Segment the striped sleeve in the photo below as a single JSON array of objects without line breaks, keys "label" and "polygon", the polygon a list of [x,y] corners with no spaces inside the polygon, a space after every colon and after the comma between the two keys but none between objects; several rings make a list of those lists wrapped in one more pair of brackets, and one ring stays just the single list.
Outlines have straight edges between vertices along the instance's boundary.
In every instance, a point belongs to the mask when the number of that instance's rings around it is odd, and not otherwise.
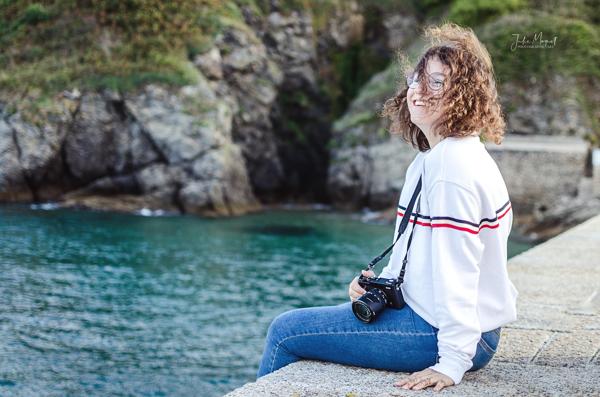
[{"label": "striped sleeve", "polygon": [[479,266],[484,247],[479,236],[479,226],[481,222],[481,205],[475,193],[456,183],[442,180],[435,182],[428,192],[427,198],[430,210],[432,233],[431,250],[433,290],[435,315],[438,325],[438,346],[439,362],[429,367],[450,377],[455,384],[459,384],[465,372],[472,367],[472,362],[481,333],[477,309],[478,287],[480,270]]}]

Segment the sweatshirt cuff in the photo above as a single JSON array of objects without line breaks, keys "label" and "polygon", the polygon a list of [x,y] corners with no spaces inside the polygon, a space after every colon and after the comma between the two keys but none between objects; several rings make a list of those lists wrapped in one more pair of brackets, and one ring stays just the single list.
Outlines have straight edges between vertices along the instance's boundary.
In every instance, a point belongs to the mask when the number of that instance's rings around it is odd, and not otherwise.
[{"label": "sweatshirt cuff", "polygon": [[441,373],[449,377],[454,381],[454,385],[458,385],[461,381],[465,372],[460,366],[451,364],[444,360],[440,359],[440,362],[434,365],[429,367],[429,368]]}]

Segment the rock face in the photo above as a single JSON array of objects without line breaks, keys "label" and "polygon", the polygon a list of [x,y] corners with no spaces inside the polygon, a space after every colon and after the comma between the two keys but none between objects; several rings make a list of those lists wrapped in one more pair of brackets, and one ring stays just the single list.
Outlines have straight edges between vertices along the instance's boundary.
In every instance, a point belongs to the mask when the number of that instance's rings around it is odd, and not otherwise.
[{"label": "rock face", "polygon": [[281,184],[285,174],[278,154],[270,114],[277,96],[277,90],[283,79],[280,67],[267,56],[267,47],[253,34],[236,30],[230,30],[217,39],[217,47],[220,47],[224,80],[220,82],[222,86],[221,93],[232,97],[238,109],[232,120],[234,141],[240,145],[242,152],[252,184],[258,193],[275,189]]},{"label": "rock face", "polygon": [[[17,113],[2,120],[0,132],[4,138],[1,142],[6,146],[2,152],[2,189],[12,195],[4,198],[18,198],[42,200],[65,200],[65,204],[107,209],[132,210],[144,207],[210,215],[232,215],[259,208],[259,204],[252,191],[239,147],[233,143],[231,133],[233,113],[232,105],[215,94],[208,81],[200,75],[196,85],[175,90],[155,85],[145,86],[143,90],[123,96],[116,93],[85,93],[75,99],[76,109],[64,117],[56,127],[49,125],[42,131],[22,121]],[[117,194],[119,199],[111,200],[106,198]]]},{"label": "rock face", "polygon": [[21,165],[20,160],[20,152],[15,130],[12,129],[10,124],[5,119],[0,119],[0,162],[2,165],[0,168],[0,192],[2,200],[17,201],[21,200],[30,202],[33,198],[31,190],[29,189],[25,171]]},{"label": "rock face", "polygon": [[320,80],[324,73],[335,74],[334,56],[342,55],[349,46],[369,46],[380,56],[405,41],[417,23],[412,16],[367,21],[358,2],[350,1],[347,7],[340,7],[321,30],[313,31],[313,17],[309,11],[286,11],[273,1],[269,7],[272,12],[262,15],[255,7],[239,4],[243,20],[225,24],[208,49],[189,58],[189,66],[197,75],[196,82],[186,87],[174,88],[159,84],[145,85],[134,92],[90,91],[80,92],[75,88],[55,97],[53,107],[60,109],[41,127],[25,120],[12,103],[0,103],[0,201],[58,201],[64,204],[126,211],[147,208],[212,215],[230,215],[258,209],[262,203],[278,203],[291,197],[300,202],[329,202],[326,186],[329,164],[330,100]]},{"label": "rock face", "polygon": [[507,111],[507,128],[511,133],[529,135],[556,135],[584,137],[592,130],[591,119],[585,112],[580,99],[581,95],[574,77],[569,77],[558,75],[554,75],[544,81],[535,81],[507,82],[503,84],[500,98],[502,105]]},{"label": "rock face", "polygon": [[[290,180],[298,180],[297,175],[289,175],[299,160],[306,157],[306,152],[315,152],[314,164],[306,168],[306,174],[325,173],[328,152],[320,142],[308,142],[296,158],[280,151],[289,149],[284,137],[276,136],[274,124],[279,122],[281,96],[293,90],[315,96],[318,91],[315,73],[315,50],[312,39],[312,21],[310,16],[296,13],[287,16],[274,12],[264,21],[256,21],[256,29],[233,26],[227,28],[215,39],[213,47],[191,60],[197,71],[197,83],[177,89],[155,84],[147,85],[135,92],[68,92],[57,101],[65,109],[41,128],[24,121],[19,113],[9,113],[3,103],[0,110],[0,201],[61,201],[65,204],[107,209],[134,210],[143,207],[209,215],[234,215],[261,208],[257,195],[266,198],[286,190]],[[313,115],[319,126],[325,113]]]},{"label": "rock face", "polygon": [[319,66],[317,62],[317,51],[310,15],[293,12],[287,16],[277,13],[271,13],[264,28],[260,33],[263,40],[267,45],[269,56],[277,62],[283,72],[283,80],[278,92],[278,98],[272,110],[271,117],[276,138],[275,140],[285,177],[269,194],[260,194],[265,201],[277,201],[287,192],[293,196],[310,201],[328,201],[324,191],[329,155],[326,145],[330,132],[330,127],[327,117],[329,105],[327,100],[320,90],[317,75]]},{"label": "rock face", "polygon": [[383,209],[394,207],[404,182],[405,172],[417,152],[395,136],[387,143],[382,143],[369,146],[361,146],[336,150],[329,169],[329,177],[328,188],[333,202],[339,207],[356,210],[362,207],[368,207],[372,209]]},{"label": "rock face", "polygon": [[61,112],[54,115],[55,117],[42,127],[30,124],[23,120],[19,113],[5,114],[5,106],[0,106],[0,176],[0,199],[13,201],[26,200],[38,200],[46,194],[52,194],[58,187],[53,184],[59,182],[64,169],[61,159],[61,150],[64,139],[67,134],[67,122],[71,119],[72,115],[66,107],[61,107]]}]

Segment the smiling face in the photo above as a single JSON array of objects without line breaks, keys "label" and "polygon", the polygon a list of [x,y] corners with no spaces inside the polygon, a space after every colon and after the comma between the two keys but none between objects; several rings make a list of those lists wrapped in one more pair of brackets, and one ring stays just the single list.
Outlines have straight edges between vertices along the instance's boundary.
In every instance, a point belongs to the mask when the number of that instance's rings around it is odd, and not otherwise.
[{"label": "smiling face", "polygon": [[[430,128],[443,112],[442,102],[441,102],[444,90],[446,80],[448,77],[448,68],[440,62],[439,57],[431,57],[426,64],[427,72],[425,76],[416,76],[417,80],[410,86],[407,92],[407,104],[410,114],[410,120],[422,130]],[[420,100],[425,99],[422,95],[423,85],[428,84],[427,89],[432,97],[430,103],[426,103]]]},{"label": "smiling face", "polygon": [[462,27],[453,23],[445,23],[441,26],[431,25],[425,29],[424,36],[429,43],[415,66],[407,53],[400,52],[400,69],[404,72],[418,71],[414,82],[410,79],[410,87],[406,87],[406,82],[401,82],[393,96],[385,100],[381,114],[390,121],[388,132],[399,137],[424,153],[445,138],[452,137],[481,136],[483,140],[501,144],[506,128],[506,124],[500,103],[490,55],[471,28]]}]

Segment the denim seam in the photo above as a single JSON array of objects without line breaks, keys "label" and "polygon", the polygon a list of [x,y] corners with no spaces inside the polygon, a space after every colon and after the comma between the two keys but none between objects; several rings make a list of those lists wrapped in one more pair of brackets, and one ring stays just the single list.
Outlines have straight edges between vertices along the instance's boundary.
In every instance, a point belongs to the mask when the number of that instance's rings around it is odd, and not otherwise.
[{"label": "denim seam", "polygon": [[435,335],[435,333],[412,333],[408,332],[388,331],[343,331],[341,332],[317,332],[298,334],[289,336],[284,338],[278,342],[275,348],[271,359],[270,368],[270,372],[273,372],[273,366],[276,355],[280,346],[287,340],[293,338],[302,336],[319,335],[328,335],[351,334],[356,334],[379,333],[389,333],[399,335],[424,336],[428,336]]},{"label": "denim seam", "polygon": [[495,354],[495,350],[491,348],[487,342],[481,337],[479,342],[484,349],[490,354],[492,355]]}]

